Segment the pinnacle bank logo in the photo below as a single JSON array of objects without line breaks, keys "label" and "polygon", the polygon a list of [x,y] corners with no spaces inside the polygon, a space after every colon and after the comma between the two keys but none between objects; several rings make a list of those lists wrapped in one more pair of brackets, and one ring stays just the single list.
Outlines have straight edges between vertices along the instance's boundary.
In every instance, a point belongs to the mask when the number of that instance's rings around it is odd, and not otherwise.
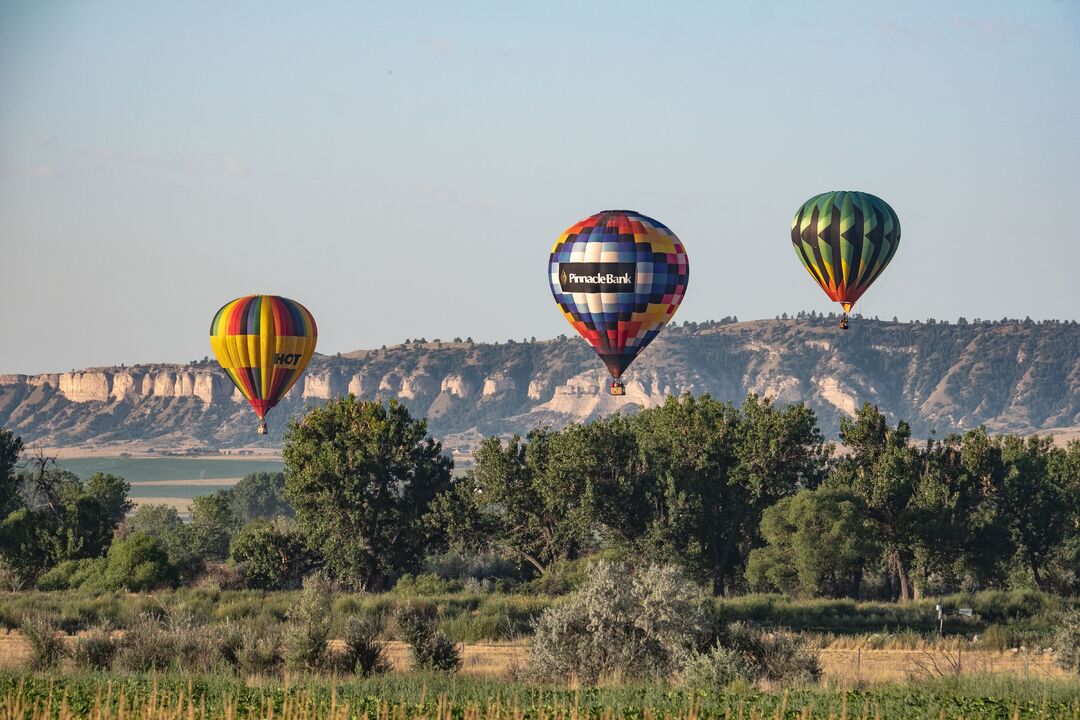
[{"label": "pinnacle bank logo", "polygon": [[559,278],[561,290],[568,293],[581,292],[634,292],[636,271],[636,263],[586,262],[559,264]]}]

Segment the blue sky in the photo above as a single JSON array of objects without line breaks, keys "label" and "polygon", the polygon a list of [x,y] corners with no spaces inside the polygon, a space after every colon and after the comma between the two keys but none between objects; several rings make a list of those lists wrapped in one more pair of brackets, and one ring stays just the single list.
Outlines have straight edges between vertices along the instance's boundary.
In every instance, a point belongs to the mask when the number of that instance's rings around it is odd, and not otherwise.
[{"label": "blue sky", "polygon": [[691,286],[676,321],[834,309],[801,267],[789,245],[790,218],[804,199],[829,189],[860,189],[885,197],[901,217],[903,236],[897,258],[857,309],[886,318],[1080,318],[1080,248],[1072,221],[1080,206],[1080,1],[951,2],[539,3],[6,2],[0,1],[0,274],[6,330],[0,348],[0,372],[41,372],[124,362],[185,361],[208,354],[208,320],[223,302],[251,291],[297,298],[317,316],[321,352],[332,353],[420,337],[503,339],[571,333],[551,299],[545,272],[550,245],[566,226],[604,208],[631,207],[667,223],[684,241],[691,260]]}]

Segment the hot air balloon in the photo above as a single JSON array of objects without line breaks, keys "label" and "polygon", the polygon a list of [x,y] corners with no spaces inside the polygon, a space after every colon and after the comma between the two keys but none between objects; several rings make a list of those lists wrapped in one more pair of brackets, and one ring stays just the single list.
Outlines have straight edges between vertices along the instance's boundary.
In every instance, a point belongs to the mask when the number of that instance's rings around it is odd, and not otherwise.
[{"label": "hot air balloon", "polygon": [[796,253],[812,277],[831,299],[843,306],[840,328],[847,329],[849,312],[856,301],[881,274],[896,252],[901,232],[897,215],[885,201],[867,193],[852,191],[834,191],[812,197],[800,207],[792,222],[791,237]]},{"label": "hot air balloon", "polygon": [[688,281],[688,258],[682,243],[674,233],[660,222],[634,211],[615,210],[598,213],[571,226],[556,241],[549,258],[549,279],[553,295],[565,317],[601,358],[612,376],[611,395],[624,395],[625,389],[619,378],[634,359],[657,335],[674,314],[684,297]]},{"label": "hot air balloon", "polygon": [[255,411],[260,420],[258,432],[264,435],[267,431],[265,416],[284,396],[298,379],[315,351],[318,329],[310,312],[296,301],[272,295],[250,295],[228,302],[214,316],[210,329],[211,347],[219,363]]}]

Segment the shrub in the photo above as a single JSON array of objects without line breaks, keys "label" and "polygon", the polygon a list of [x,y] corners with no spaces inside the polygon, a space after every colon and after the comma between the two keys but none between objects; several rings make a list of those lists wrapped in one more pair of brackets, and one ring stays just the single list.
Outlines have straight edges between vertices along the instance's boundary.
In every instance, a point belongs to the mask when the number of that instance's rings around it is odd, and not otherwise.
[{"label": "shrub", "polygon": [[1065,670],[1080,674],[1080,612],[1074,611],[1065,615],[1060,624],[1055,640],[1056,663]]},{"label": "shrub", "polygon": [[694,652],[688,656],[681,673],[683,683],[690,688],[709,689],[724,687],[736,681],[753,682],[756,676],[756,670],[752,663],[747,660],[745,656],[736,649],[717,644],[707,652]]},{"label": "shrub", "polygon": [[25,617],[19,627],[22,634],[26,637],[31,653],[28,665],[30,669],[36,671],[52,669],[58,666],[65,653],[64,641],[59,632],[59,628],[53,620],[44,614],[33,614]]},{"label": "shrub", "polygon": [[428,596],[443,595],[461,592],[464,586],[461,580],[453,579],[443,579],[434,573],[425,573],[414,576],[406,573],[399,578],[393,589],[394,594],[405,596]]},{"label": "shrub", "polygon": [[63,561],[40,577],[36,584],[37,589],[45,591],[76,589],[97,579],[104,572],[108,562],[102,558],[86,558],[84,559]]},{"label": "shrub", "polygon": [[344,635],[345,650],[335,657],[335,666],[341,673],[353,673],[364,677],[388,672],[392,668],[386,652],[386,644],[378,639],[384,627],[382,616],[370,616],[349,618],[345,626]]},{"label": "shrub", "polygon": [[821,675],[820,655],[813,638],[786,631],[766,632],[735,623],[731,628],[730,645],[750,661],[759,679],[779,683],[815,682]]},{"label": "shrub", "polygon": [[404,606],[399,608],[395,616],[395,620],[402,638],[409,646],[413,670],[432,670],[450,673],[455,672],[460,668],[462,662],[460,650],[443,632],[437,630],[434,614],[426,606]]},{"label": "shrub", "polygon": [[235,652],[235,666],[244,675],[264,675],[276,673],[283,664],[282,636],[278,627],[275,625],[266,627],[250,626],[238,632],[238,645]]},{"label": "shrub", "polygon": [[172,620],[169,629],[171,645],[175,654],[174,666],[182,672],[209,672],[229,663],[234,650],[233,639],[227,628],[219,625],[201,625],[194,623],[190,616]]},{"label": "shrub", "polygon": [[75,665],[79,668],[102,671],[111,669],[119,647],[118,641],[112,636],[112,629],[110,625],[104,624],[90,630],[87,634],[77,639],[72,652],[72,658]]},{"label": "shrub", "polygon": [[324,582],[314,577],[310,577],[304,581],[304,587],[295,605],[288,613],[288,622],[284,642],[285,663],[289,669],[316,672],[324,668],[328,659],[327,645],[331,621],[331,605],[329,589]]},{"label": "shrub", "polygon": [[141,614],[127,626],[116,657],[116,662],[120,669],[135,672],[164,671],[172,664],[175,655],[171,635],[165,628],[160,620],[148,614]]},{"label": "shrub", "polygon": [[594,565],[586,583],[564,603],[545,610],[537,622],[530,657],[531,671],[542,678],[565,679],[575,675],[583,681],[591,683],[606,675],[629,677],[668,677],[674,673],[709,634],[712,623],[704,592],[675,567],[654,565],[636,571],[602,562]]},{"label": "shrub", "polygon": [[1012,631],[1006,626],[996,624],[992,624],[986,628],[984,632],[979,636],[979,647],[983,649],[1001,651],[1005,651],[1011,647],[1015,647],[1018,643],[1014,643],[1014,639]]},{"label": "shrub", "polygon": [[107,554],[107,566],[99,582],[102,588],[115,590],[124,589],[135,592],[157,588],[175,583],[176,571],[169,561],[167,552],[159,539],[141,534],[134,534],[113,543]]}]

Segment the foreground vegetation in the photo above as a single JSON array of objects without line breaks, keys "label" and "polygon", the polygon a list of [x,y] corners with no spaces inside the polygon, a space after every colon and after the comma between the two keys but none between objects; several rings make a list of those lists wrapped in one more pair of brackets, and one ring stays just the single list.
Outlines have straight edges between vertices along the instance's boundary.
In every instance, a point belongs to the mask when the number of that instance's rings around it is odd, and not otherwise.
[{"label": "foreground vegetation", "polygon": [[[403,406],[347,398],[330,402],[290,425],[284,448],[285,472],[252,474],[232,489],[196,499],[188,523],[167,507],[145,506],[132,514],[126,480],[100,473],[83,482],[41,455],[22,461],[22,441],[0,430],[0,585],[16,591],[0,596],[0,626],[17,629],[29,648],[26,670],[59,674],[49,712],[95,702],[119,713],[120,695],[88,696],[79,685],[109,678],[123,684],[125,703],[163,702],[181,712],[181,696],[239,716],[268,711],[323,716],[331,704],[389,717],[501,715],[635,717],[863,715],[1004,717],[1080,713],[1074,685],[1008,685],[996,680],[960,680],[962,653],[1022,647],[1025,678],[1031,648],[1058,673],[1080,673],[1080,572],[1080,441],[1059,449],[1043,438],[991,437],[982,429],[916,445],[902,420],[894,425],[870,405],[840,424],[847,453],[837,456],[805,406],[781,408],[751,395],[740,408],[703,398],[672,399],[661,407],[511,439],[489,438],[477,453],[475,470],[455,478],[451,461]],[[850,647],[933,647],[915,674],[930,684],[836,692],[822,687],[821,648],[842,643]],[[449,678],[463,667],[461,641],[514,641],[529,651],[512,676],[552,685],[455,686]],[[389,639],[406,643],[411,673],[440,672],[417,687],[382,679],[390,670]],[[38,675],[9,675],[8,703],[44,701]],[[588,704],[561,688],[598,686]],[[855,687],[864,682],[856,659]]]},{"label": "foreground vegetation", "polygon": [[[295,605],[301,591],[222,590],[215,588],[179,588],[146,593],[71,591],[33,591],[0,593],[0,629],[16,630],[28,614],[45,614],[64,632],[73,634],[104,625],[123,630],[141,616],[182,618],[198,624],[221,622],[258,625],[284,623],[289,609]],[[938,638],[937,599],[903,604],[849,600],[801,600],[773,594],[711,599],[718,615],[728,621],[819,635],[826,643],[838,638],[849,638],[848,646],[915,647]],[[510,642],[531,636],[533,624],[544,610],[563,601],[564,596],[459,591],[428,594],[393,592],[378,594],[334,593],[331,599],[333,614],[331,633],[338,637],[349,617],[389,616],[402,605],[430,607],[440,630],[457,642]],[[940,600],[950,611],[962,607],[973,609],[971,618],[949,613],[943,625],[944,636],[987,649],[1051,646],[1065,613],[1080,606],[1080,599],[1063,598],[1034,591],[984,591],[977,593],[946,596]],[[394,638],[391,626],[387,637]]]},{"label": "foreground vegetation", "polygon": [[448,720],[509,718],[555,720],[590,718],[638,720],[666,717],[676,720],[700,718],[871,718],[907,720],[957,718],[993,720],[1075,718],[1080,714],[1080,691],[1075,684],[1043,681],[1023,682],[986,677],[926,682],[916,687],[900,685],[844,690],[808,686],[775,692],[743,686],[712,690],[673,689],[660,685],[620,684],[572,689],[547,685],[456,678],[438,674],[381,677],[363,680],[337,681],[298,676],[285,681],[261,679],[248,681],[211,675],[89,673],[52,677],[23,673],[0,672],[0,715],[11,720],[88,717],[107,719],[138,716],[147,720],[169,720],[192,717],[275,718],[376,718]]}]

